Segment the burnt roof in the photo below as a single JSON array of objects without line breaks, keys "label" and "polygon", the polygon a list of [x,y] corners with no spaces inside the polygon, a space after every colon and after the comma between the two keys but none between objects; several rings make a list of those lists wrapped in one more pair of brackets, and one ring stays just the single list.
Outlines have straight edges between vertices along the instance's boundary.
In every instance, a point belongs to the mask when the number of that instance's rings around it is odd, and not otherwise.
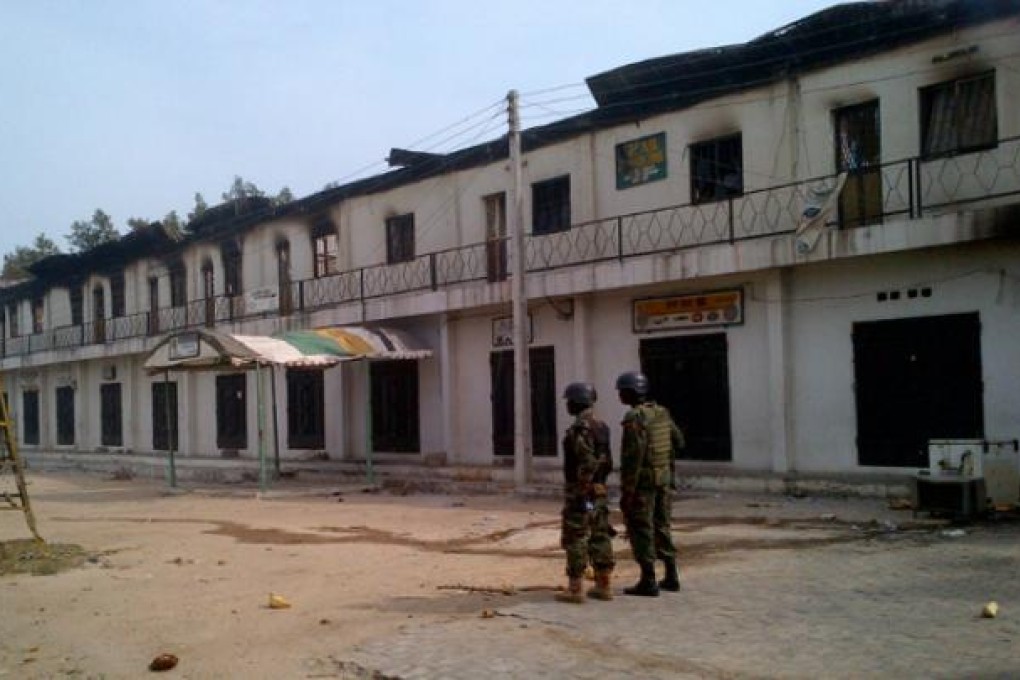
[{"label": "burnt roof", "polygon": [[[773,83],[790,76],[868,56],[959,29],[1020,14],[1020,0],[879,0],[840,4],[815,13],[745,43],[679,53],[638,62],[589,77],[586,82],[598,106],[591,111],[523,131],[520,144],[525,152],[625,122],[640,120],[663,112],[680,110],[717,97]],[[149,242],[132,233],[82,254],[50,256],[29,268],[34,275],[52,280],[123,266],[125,260],[158,254],[201,240],[228,238],[267,220],[285,216],[319,214],[330,205],[349,198],[381,192],[437,176],[495,162],[509,157],[507,135],[442,156],[395,149],[398,160],[411,162],[404,167],[328,189],[279,207],[269,199],[251,200],[241,209],[231,203],[214,207],[188,225],[188,237],[177,243],[164,234]],[[31,281],[0,290],[0,300],[28,294],[28,288],[37,289],[37,282]]]}]

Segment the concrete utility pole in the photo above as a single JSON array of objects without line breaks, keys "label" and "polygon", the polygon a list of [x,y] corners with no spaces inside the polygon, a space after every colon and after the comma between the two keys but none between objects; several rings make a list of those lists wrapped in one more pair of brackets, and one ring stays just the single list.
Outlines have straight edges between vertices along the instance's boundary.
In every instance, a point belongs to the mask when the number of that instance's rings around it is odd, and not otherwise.
[{"label": "concrete utility pole", "polygon": [[516,487],[526,486],[531,480],[532,449],[531,428],[529,346],[529,326],[525,262],[524,223],[522,213],[522,170],[518,94],[516,90],[511,90],[508,95],[509,129],[509,152],[512,178],[511,199],[508,203],[508,223],[511,229],[511,262],[513,346],[514,362],[514,478]]}]

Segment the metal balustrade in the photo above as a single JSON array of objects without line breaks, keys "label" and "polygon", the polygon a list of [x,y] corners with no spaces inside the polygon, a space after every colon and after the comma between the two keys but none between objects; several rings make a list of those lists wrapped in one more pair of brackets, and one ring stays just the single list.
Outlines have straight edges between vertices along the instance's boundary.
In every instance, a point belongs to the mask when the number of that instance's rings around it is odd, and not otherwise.
[{"label": "metal balustrade", "polygon": [[[186,305],[57,328],[35,334],[6,339],[0,346],[4,358],[166,333],[236,321],[270,313],[284,315],[370,299],[477,281],[500,282],[508,277],[509,245],[506,237],[425,254],[405,262],[374,265],[327,276],[294,281],[280,289],[279,308],[274,312],[248,312],[243,294],[191,301]],[[553,233],[527,236],[523,248],[527,271],[539,272],[597,262],[789,234],[796,229],[812,187],[834,183],[833,175],[754,190],[721,201],[678,205],[595,220]],[[946,211],[952,207],[990,202],[1020,193],[1020,137],[1003,139],[993,148],[930,159],[916,158],[868,167],[850,176],[847,186],[873,186],[880,198],[855,217],[843,216],[842,228],[878,223],[893,217],[917,218]]]}]

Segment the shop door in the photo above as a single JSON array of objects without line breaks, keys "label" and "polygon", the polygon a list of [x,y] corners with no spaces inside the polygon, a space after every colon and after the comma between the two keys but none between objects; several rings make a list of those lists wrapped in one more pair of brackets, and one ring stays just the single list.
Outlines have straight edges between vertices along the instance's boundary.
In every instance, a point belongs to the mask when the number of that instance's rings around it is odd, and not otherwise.
[{"label": "shop door", "polygon": [[[555,456],[557,452],[555,367],[554,350],[551,346],[529,349],[531,400],[531,421],[532,451],[534,456]],[[514,362],[512,349],[491,353],[490,359],[493,441],[493,449],[496,456],[512,456],[514,452]]]},{"label": "shop door", "polygon": [[687,460],[730,461],[732,457],[727,349],[726,333],[686,336],[641,340],[640,357],[642,370],[650,381],[652,398],[669,409],[678,426],[683,430],[687,446],[678,458]]},{"label": "shop door", "polygon": [[934,438],[968,439],[984,437],[979,317],[975,313],[856,323],[853,327],[853,337],[858,459],[861,465],[923,468],[928,466],[927,442]]},{"label": "shop door", "polygon": [[216,411],[217,433],[217,448],[237,450],[247,448],[247,427],[246,374],[228,374],[216,376]]},{"label": "shop door", "polygon": [[178,413],[177,384],[173,382],[153,382],[152,387],[152,424],[153,450],[178,450]]}]

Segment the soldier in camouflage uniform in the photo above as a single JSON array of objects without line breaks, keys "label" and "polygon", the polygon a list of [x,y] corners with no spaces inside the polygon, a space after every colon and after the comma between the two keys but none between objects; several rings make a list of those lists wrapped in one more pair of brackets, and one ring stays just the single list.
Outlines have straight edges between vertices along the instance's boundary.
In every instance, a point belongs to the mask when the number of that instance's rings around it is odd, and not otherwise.
[{"label": "soldier in camouflage uniform", "polygon": [[556,596],[561,602],[584,603],[583,578],[587,565],[591,563],[595,576],[595,587],[587,592],[588,597],[603,600],[612,600],[611,574],[615,564],[611,544],[606,481],[612,469],[609,431],[607,425],[594,417],[592,408],[596,400],[596,391],[590,383],[572,383],[565,388],[564,396],[568,413],[576,417],[563,438],[564,464],[564,506],[562,512],[561,546],[566,550],[568,585],[567,591]]},{"label": "soldier in camouflage uniform", "polygon": [[[659,590],[678,591],[680,586],[676,560],[676,552],[671,533],[671,493],[673,486],[673,461],[677,452],[684,447],[683,435],[675,424],[667,409],[648,399],[649,382],[646,376],[639,372],[628,372],[619,376],[616,385],[622,403],[630,406],[622,423],[623,430],[621,454],[621,508],[625,518],[633,554],[641,569],[641,576],[638,584],[623,591],[629,595],[658,596]],[[654,565],[656,557],[665,562],[665,577],[656,584]]]}]

